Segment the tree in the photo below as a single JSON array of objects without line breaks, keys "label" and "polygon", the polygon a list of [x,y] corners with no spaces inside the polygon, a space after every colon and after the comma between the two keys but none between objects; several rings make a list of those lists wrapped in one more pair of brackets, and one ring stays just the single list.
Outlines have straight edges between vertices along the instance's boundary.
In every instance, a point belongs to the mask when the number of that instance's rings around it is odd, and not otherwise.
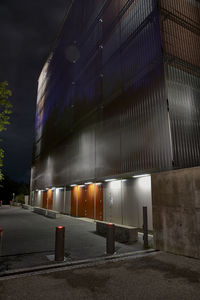
[{"label": "tree", "polygon": [[[10,124],[9,119],[10,119],[10,115],[12,112],[12,105],[8,99],[12,94],[12,92],[7,88],[8,86],[8,82],[6,81],[0,83],[0,132],[6,130],[7,130],[7,126]],[[4,151],[1,147],[0,150],[0,180],[1,182],[3,178],[3,174],[1,168],[3,165]],[[1,143],[1,138],[0,141]]]}]

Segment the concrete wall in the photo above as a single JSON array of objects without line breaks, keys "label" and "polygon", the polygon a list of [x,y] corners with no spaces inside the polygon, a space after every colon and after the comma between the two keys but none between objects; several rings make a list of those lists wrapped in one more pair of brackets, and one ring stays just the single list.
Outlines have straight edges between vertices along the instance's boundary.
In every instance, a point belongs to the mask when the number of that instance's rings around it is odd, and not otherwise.
[{"label": "concrete wall", "polygon": [[104,220],[110,222],[132,226],[139,227],[141,228],[143,224],[143,206],[147,206],[148,212],[148,225],[150,230],[154,229],[153,228],[152,223],[152,212],[151,189],[151,176],[146,176],[148,177],[144,177],[122,181],[121,180],[110,182],[104,185]]},{"label": "concrete wall", "polygon": [[166,172],[152,175],[152,193],[153,215],[154,236],[155,248],[161,250],[168,251],[174,253],[193,257],[200,258],[200,167],[195,168],[181,169],[179,170]]}]

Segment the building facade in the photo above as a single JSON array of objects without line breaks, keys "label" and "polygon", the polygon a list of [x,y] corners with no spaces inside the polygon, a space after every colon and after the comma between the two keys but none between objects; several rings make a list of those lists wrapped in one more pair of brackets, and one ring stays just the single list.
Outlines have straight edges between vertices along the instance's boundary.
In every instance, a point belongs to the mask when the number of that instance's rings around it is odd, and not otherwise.
[{"label": "building facade", "polygon": [[31,178],[32,201],[33,205],[55,210],[75,216],[85,217],[114,222],[120,224],[142,227],[142,206],[148,206],[149,228],[153,230],[152,211],[152,194],[151,175],[160,172],[192,167],[200,165],[200,27],[199,21],[200,11],[199,1],[191,0],[88,0],[80,1],[71,1],[62,30],[57,39],[54,47],[40,75],[38,87],[34,154]]}]

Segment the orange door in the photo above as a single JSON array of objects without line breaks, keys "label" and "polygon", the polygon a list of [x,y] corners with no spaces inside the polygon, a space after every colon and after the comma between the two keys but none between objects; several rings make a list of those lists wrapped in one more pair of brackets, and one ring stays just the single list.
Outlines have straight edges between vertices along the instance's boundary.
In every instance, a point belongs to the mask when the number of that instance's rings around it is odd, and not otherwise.
[{"label": "orange door", "polygon": [[85,192],[85,217],[94,219],[94,184],[89,184],[91,185],[87,185]]},{"label": "orange door", "polygon": [[85,213],[86,199],[86,189],[84,187],[80,187],[79,185],[78,190],[78,217],[84,217],[86,216]]},{"label": "orange door", "polygon": [[45,191],[44,190],[43,195],[42,208],[45,208],[46,210],[47,206],[47,191]]},{"label": "orange door", "polygon": [[53,198],[53,193],[51,189],[49,189],[47,194],[48,204],[47,208],[50,210],[52,210]]},{"label": "orange door", "polygon": [[101,185],[96,185],[96,219],[99,220],[103,220],[103,186]]},{"label": "orange door", "polygon": [[71,195],[71,214],[72,216],[76,216],[76,203],[77,199],[78,187],[76,186],[72,188]]}]

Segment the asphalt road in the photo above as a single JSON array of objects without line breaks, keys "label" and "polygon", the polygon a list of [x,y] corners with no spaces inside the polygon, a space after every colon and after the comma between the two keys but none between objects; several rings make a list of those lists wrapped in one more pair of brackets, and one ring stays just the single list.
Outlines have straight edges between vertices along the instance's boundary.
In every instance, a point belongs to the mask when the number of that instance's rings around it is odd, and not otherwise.
[{"label": "asphalt road", "polygon": [[[95,222],[88,222],[75,218],[63,215],[58,219],[50,219],[45,217],[23,209],[14,207],[10,208],[5,206],[6,207],[0,208],[0,226],[4,230],[3,234],[2,257],[0,257],[0,271],[41,265],[52,263],[47,259],[47,255],[50,255],[54,253],[55,245],[55,228],[59,225],[65,226],[65,251],[67,259],[72,260],[76,260],[99,257],[105,256],[106,246],[106,241],[104,237],[97,235],[95,231],[96,227]],[[143,249],[142,238],[141,236],[141,242],[134,243],[133,245],[129,245],[116,242],[116,252],[117,254],[137,251]]]},{"label": "asphalt road", "polygon": [[5,300],[10,299],[15,300],[28,299],[26,300],[39,299],[57,300],[70,299],[110,299],[116,299],[153,300],[180,300],[196,300],[200,299],[200,260],[163,253],[158,252],[146,257],[88,267],[71,270],[48,273],[40,275],[28,276],[21,278],[2,280],[0,277],[0,299]]}]

